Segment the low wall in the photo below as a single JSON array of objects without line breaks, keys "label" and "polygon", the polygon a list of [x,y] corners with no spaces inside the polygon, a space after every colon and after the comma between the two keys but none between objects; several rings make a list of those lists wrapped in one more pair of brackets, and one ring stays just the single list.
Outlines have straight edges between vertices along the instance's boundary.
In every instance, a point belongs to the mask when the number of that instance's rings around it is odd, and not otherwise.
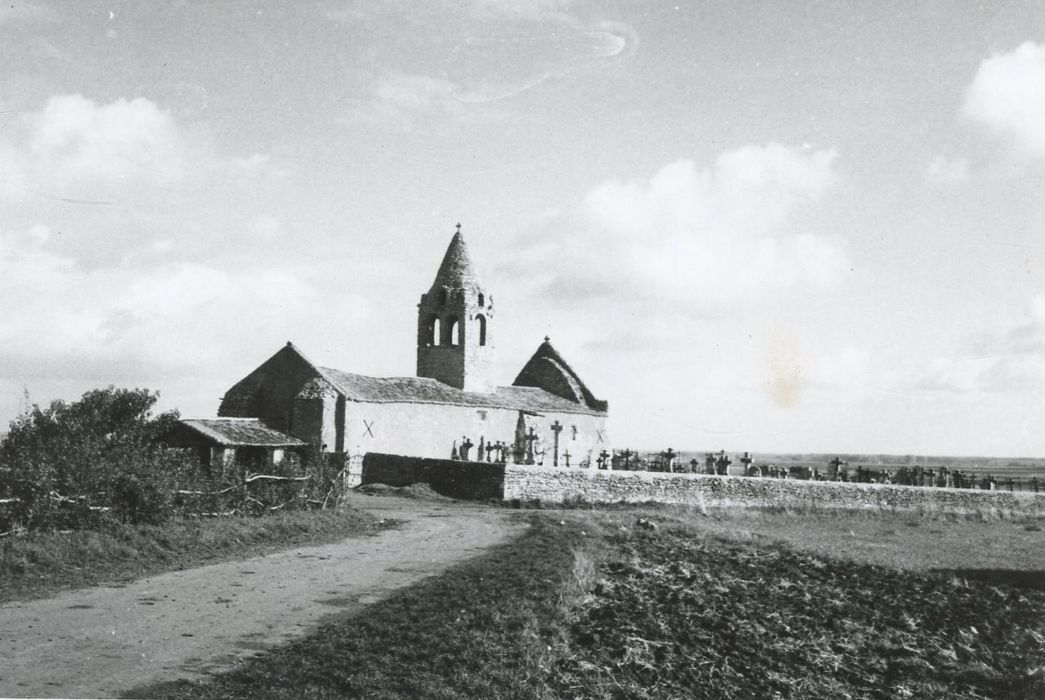
[{"label": "low wall", "polygon": [[850,483],[649,472],[610,471],[510,465],[505,468],[504,499],[553,503],[576,501],[591,503],[659,503],[741,507],[806,506],[818,508],[924,510],[957,513],[965,513],[991,509],[1024,511],[1030,513],[1045,514],[1045,494],[942,488],[929,488],[876,484]]},{"label": "low wall", "polygon": [[505,466],[501,464],[433,459],[370,452],[363,457],[360,484],[380,483],[399,487],[417,483],[427,483],[439,494],[459,499],[474,500],[500,499],[504,490]]}]

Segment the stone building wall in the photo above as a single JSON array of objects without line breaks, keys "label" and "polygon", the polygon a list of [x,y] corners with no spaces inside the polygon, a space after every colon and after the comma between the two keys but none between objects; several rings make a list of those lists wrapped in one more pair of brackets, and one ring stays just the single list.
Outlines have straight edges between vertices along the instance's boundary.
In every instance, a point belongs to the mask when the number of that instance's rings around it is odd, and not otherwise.
[{"label": "stone building wall", "polygon": [[781,506],[850,509],[922,510],[956,513],[973,512],[992,509],[1011,510],[1045,515],[1045,494],[885,485],[663,473],[588,470],[509,465],[505,472],[504,495],[505,500],[540,501],[547,503],[578,501],[590,503],[641,503],[645,502],[734,507],[766,507]]}]

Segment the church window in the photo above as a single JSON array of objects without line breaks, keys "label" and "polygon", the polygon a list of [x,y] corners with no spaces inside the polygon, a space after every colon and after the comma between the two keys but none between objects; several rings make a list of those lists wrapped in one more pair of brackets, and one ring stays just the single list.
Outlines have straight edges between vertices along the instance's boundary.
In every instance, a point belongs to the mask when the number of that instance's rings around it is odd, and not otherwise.
[{"label": "church window", "polygon": [[479,313],[476,317],[478,324],[478,343],[481,347],[486,345],[486,317]]},{"label": "church window", "polygon": [[438,317],[432,314],[429,319],[425,332],[424,343],[429,346],[439,345],[441,340],[440,333],[440,321]]},{"label": "church window", "polygon": [[460,323],[456,316],[450,316],[447,320],[446,344],[453,345],[459,345],[463,336],[463,324]]},{"label": "church window", "polygon": [[479,294],[478,292],[478,306],[480,307],[484,307],[485,305],[485,299],[484,294],[480,292]]}]

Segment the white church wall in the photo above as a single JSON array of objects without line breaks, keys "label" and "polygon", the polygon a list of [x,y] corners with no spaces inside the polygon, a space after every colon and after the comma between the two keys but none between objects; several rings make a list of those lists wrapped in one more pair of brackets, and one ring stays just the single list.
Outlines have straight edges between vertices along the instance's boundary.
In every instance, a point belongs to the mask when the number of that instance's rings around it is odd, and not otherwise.
[{"label": "white church wall", "polygon": [[[464,437],[473,443],[468,457],[476,459],[480,437],[485,444],[501,441],[508,445],[514,443],[519,411],[510,409],[432,404],[347,402],[344,427],[346,450],[353,454],[376,452],[442,459],[450,458],[454,443],[460,448]],[[528,417],[528,423],[539,437],[538,448],[545,451],[544,464],[552,465],[555,438],[551,426],[557,421],[562,427],[559,436],[560,466],[565,466],[565,452],[569,450],[571,466],[577,466],[590,455],[593,464],[601,450],[610,450],[609,437],[606,431],[604,416],[576,413],[544,413]]]}]

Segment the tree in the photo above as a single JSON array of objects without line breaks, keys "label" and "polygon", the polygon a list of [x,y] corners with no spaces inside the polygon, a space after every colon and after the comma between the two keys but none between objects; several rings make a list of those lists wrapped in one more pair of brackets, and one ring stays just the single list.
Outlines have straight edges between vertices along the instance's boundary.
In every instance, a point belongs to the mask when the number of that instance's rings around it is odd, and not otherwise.
[{"label": "tree", "polygon": [[179,419],[176,411],[152,415],[159,395],[146,389],[119,389],[111,387],[86,392],[77,402],[53,401],[46,409],[36,405],[12,422],[8,433],[0,444],[0,462],[11,477],[0,489],[6,489],[8,497],[20,498],[28,525],[47,526],[44,521],[56,519],[56,511],[69,512],[70,498],[83,509],[111,508],[122,518],[136,521],[161,519],[162,501],[156,494],[165,493],[172,477],[169,460],[156,441]]}]

